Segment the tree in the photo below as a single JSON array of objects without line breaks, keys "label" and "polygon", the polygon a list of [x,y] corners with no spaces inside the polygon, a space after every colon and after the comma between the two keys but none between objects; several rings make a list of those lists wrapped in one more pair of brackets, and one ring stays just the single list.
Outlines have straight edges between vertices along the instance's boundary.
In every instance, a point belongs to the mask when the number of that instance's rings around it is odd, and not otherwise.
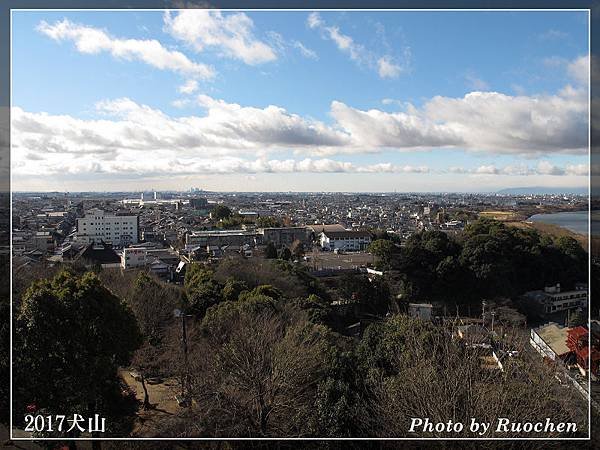
[{"label": "tree", "polygon": [[140,380],[144,393],[143,408],[147,409],[151,406],[146,383],[146,378],[155,375],[162,370],[161,355],[165,353],[162,343],[167,326],[172,322],[174,308],[180,308],[182,300],[179,291],[175,288],[165,285],[160,281],[146,273],[140,273],[135,281],[133,290],[129,296],[128,301],[139,323],[145,343],[134,354],[133,363],[140,375]]},{"label": "tree", "polygon": [[222,291],[223,301],[234,301],[238,299],[241,293],[248,290],[248,285],[243,281],[237,280],[232,277],[228,277],[223,287]]},{"label": "tree", "polygon": [[264,228],[281,227],[282,225],[281,221],[280,221],[274,217],[270,216],[261,216],[257,218],[256,222],[256,226],[260,228]]},{"label": "tree", "polygon": [[[117,374],[117,367],[129,364],[134,350],[141,345],[142,337],[134,315],[128,306],[104,287],[95,274],[89,273],[79,276],[64,270],[53,278],[35,282],[24,295],[22,305],[16,316],[14,341],[15,409],[24,413],[29,403],[55,414],[76,413],[91,417],[95,414],[113,411],[115,398],[121,398]],[[15,417],[24,417],[18,412]]]},{"label": "tree", "polygon": [[383,268],[389,266],[395,249],[395,245],[391,240],[383,239],[379,239],[372,242],[369,246],[368,251],[374,255],[378,258],[377,265]]},{"label": "tree", "polygon": [[291,252],[294,257],[294,258],[298,259],[305,255],[305,249],[304,245],[301,241],[297,240],[296,240],[292,243],[291,248]]},{"label": "tree", "polygon": [[273,259],[277,258],[277,250],[274,244],[272,244],[274,243],[269,241],[266,246],[265,249],[265,258],[269,259]]},{"label": "tree", "polygon": [[229,218],[232,214],[232,212],[230,208],[224,205],[219,204],[214,207],[211,212],[211,218],[218,220]]},{"label": "tree", "polygon": [[[226,302],[211,309],[203,321],[204,332],[198,341],[193,343],[190,351],[191,377],[191,393],[202,409],[194,419],[196,430],[206,430],[210,435],[263,437],[274,436],[305,436],[309,431],[307,424],[313,416],[314,400],[318,383],[324,376],[324,360],[328,345],[326,337],[329,333],[324,327],[300,322],[290,324],[279,314],[270,309],[250,309],[243,307],[247,300],[240,302]],[[258,304],[267,304],[261,299]]]},{"label": "tree", "polygon": [[[370,436],[407,437],[412,417],[428,417],[432,423],[452,421],[466,423],[473,417],[480,417],[493,422],[499,417],[510,417],[512,422],[536,422],[548,416],[553,423],[575,421],[577,408],[568,403],[572,401],[559,393],[551,368],[539,357],[524,356],[529,346],[527,334],[521,331],[505,328],[501,344],[523,356],[503,359],[503,370],[482,368],[481,353],[451,338],[445,328],[405,316],[393,316],[382,323],[370,325],[363,337],[356,353],[369,392],[373,395],[369,400],[370,417],[376,418],[371,423]],[[522,432],[496,433],[493,426],[485,437],[558,437],[561,433],[550,431],[527,434]],[[466,426],[460,434],[450,431],[418,431],[409,434],[420,437],[475,437]]]},{"label": "tree", "polygon": [[587,313],[585,312],[581,309],[577,309],[577,310],[570,312],[569,316],[568,317],[568,326],[571,327],[575,327],[588,324],[587,323]]},{"label": "tree", "polygon": [[292,256],[292,254],[289,248],[287,247],[283,247],[280,252],[279,258],[285,261],[287,261],[291,260]]},{"label": "tree", "polygon": [[374,278],[372,281],[364,275],[352,274],[348,274],[340,277],[339,290],[344,300],[348,303],[357,305],[360,312],[383,315],[388,312],[390,301],[390,295],[389,288],[386,283],[379,277]]},{"label": "tree", "polygon": [[180,307],[182,301],[180,293],[177,289],[170,286],[166,286],[162,282],[146,273],[141,273],[135,281],[133,290],[128,299],[128,302],[137,319],[143,335],[152,345],[156,345],[160,341],[163,329],[169,322],[172,318],[174,309]]}]

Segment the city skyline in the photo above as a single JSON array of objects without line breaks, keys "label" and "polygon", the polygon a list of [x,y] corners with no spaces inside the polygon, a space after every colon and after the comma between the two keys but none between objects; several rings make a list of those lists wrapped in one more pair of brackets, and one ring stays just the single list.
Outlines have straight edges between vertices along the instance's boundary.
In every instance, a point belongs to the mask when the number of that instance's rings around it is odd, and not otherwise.
[{"label": "city skyline", "polygon": [[194,185],[210,191],[386,192],[487,192],[522,186],[578,188],[588,185],[588,80],[589,72],[587,12],[229,12],[189,10],[185,11],[61,12],[12,12],[12,167],[13,189],[24,191],[97,191],[182,190]]}]

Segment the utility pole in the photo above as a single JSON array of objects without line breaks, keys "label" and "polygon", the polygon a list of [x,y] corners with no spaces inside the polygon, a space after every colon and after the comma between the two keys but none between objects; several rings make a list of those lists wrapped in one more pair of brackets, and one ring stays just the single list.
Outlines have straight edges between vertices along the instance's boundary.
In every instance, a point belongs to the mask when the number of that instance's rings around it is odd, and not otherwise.
[{"label": "utility pole", "polygon": [[187,315],[182,311],[178,309],[174,309],[174,316],[177,318],[181,318],[181,325],[182,335],[181,339],[182,345],[183,363],[183,367],[181,375],[181,398],[184,406],[188,406],[188,399],[186,393],[186,386],[189,392],[189,384],[188,355],[187,336],[186,323],[186,319]]}]

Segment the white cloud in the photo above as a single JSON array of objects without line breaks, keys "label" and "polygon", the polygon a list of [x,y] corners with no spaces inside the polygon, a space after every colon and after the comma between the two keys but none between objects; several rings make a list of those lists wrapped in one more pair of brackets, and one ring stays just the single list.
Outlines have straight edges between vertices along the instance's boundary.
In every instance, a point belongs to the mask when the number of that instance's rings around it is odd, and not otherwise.
[{"label": "white cloud", "polygon": [[319,13],[315,12],[311,12],[313,13],[310,13],[307,19],[307,23],[309,27],[313,29],[316,28],[321,27],[323,24],[320,17]]},{"label": "white cloud", "polygon": [[240,60],[249,65],[255,65],[272,61],[278,59],[275,50],[265,43],[254,36],[254,25],[252,20],[244,13],[223,14],[219,11],[202,9],[188,9],[179,11],[174,15],[169,11],[165,12],[164,17],[165,30],[177,39],[183,41],[193,47],[196,51],[201,52],[207,47],[214,48],[222,52],[224,56]]},{"label": "white cloud", "polygon": [[532,167],[523,164],[517,165],[510,165],[502,167],[498,167],[494,164],[484,165],[475,168],[451,167],[447,170],[448,173],[459,174],[486,175],[528,176],[535,175],[539,175],[562,176],[566,175],[575,176],[584,176],[588,174],[588,165],[584,164],[572,165],[568,165],[564,167],[557,166],[545,160],[541,160],[536,166]]},{"label": "white cloud", "polygon": [[560,30],[550,29],[542,33],[539,34],[538,37],[541,40],[563,40],[569,36],[569,34]]},{"label": "white cloud", "polygon": [[129,60],[137,60],[162,70],[168,70],[203,79],[209,79],[215,76],[215,70],[208,65],[191,61],[183,53],[166,49],[159,41],[155,40],[122,39],[113,37],[103,30],[74,23],[67,19],[51,24],[43,21],[37,26],[38,31],[57,41],[71,40],[79,52],[87,54],[96,54],[102,52],[109,52],[114,58]]},{"label": "white cloud", "polygon": [[309,28],[318,30],[323,38],[333,41],[341,52],[345,53],[349,56],[351,60],[362,66],[368,67],[376,71],[381,78],[397,78],[401,73],[405,71],[410,59],[410,49],[404,48],[403,53],[404,65],[397,62],[394,57],[388,54],[379,56],[374,52],[369,50],[361,44],[355,42],[352,37],[342,32],[338,26],[327,26],[323,19],[317,12],[312,12],[307,19],[307,24]]},{"label": "white cloud", "polygon": [[589,172],[589,166],[586,164],[579,164],[575,165],[567,165],[565,168],[565,174],[572,175],[583,176],[587,176]]},{"label": "white cloud", "polygon": [[583,85],[587,86],[589,78],[590,68],[590,60],[589,56],[585,55],[580,57],[569,63],[568,62],[567,69],[568,73],[574,80]]},{"label": "white cloud", "polygon": [[377,63],[379,76],[382,78],[395,78],[399,76],[403,70],[401,66],[393,62],[390,57],[386,56],[379,58]]},{"label": "white cloud", "polygon": [[183,85],[179,86],[178,91],[179,93],[186,94],[191,94],[195,92],[198,88],[198,82],[195,80],[191,79],[186,81]]},{"label": "white cloud", "polygon": [[473,151],[511,154],[542,154],[546,152],[586,153],[588,145],[587,133],[588,123],[587,111],[588,107],[587,97],[582,91],[568,88],[555,95],[528,96],[511,96],[495,92],[473,92],[461,98],[435,97],[426,103],[420,113],[446,130],[447,134],[459,137],[461,147]]},{"label": "white cloud", "polygon": [[295,40],[292,41],[292,46],[300,51],[301,54],[305,57],[311,59],[318,59],[318,56],[316,52],[308,48],[303,44],[299,41]]},{"label": "white cloud", "polygon": [[485,91],[489,89],[489,84],[480,78],[472,71],[468,71],[465,75],[465,79],[469,88],[478,91]]},{"label": "white cloud", "polygon": [[[397,103],[403,105],[401,112],[387,112],[377,109],[361,110],[336,100],[331,103],[329,124],[295,114],[275,105],[260,107],[245,106],[202,95],[175,100],[172,104],[177,107],[194,106],[203,108],[203,114],[172,117],[161,111],[125,98],[100,102],[96,105],[98,119],[86,120],[66,115],[53,115],[41,112],[27,112],[15,106],[12,111],[12,135],[13,161],[17,169],[38,171],[111,170],[113,166],[134,167],[155,164],[154,171],[162,167],[193,167],[200,161],[235,161],[230,158],[257,158],[261,161],[281,161],[272,158],[273,154],[292,153],[300,159],[274,163],[281,170],[296,161],[293,171],[310,167],[320,170],[340,170],[341,166],[357,172],[428,172],[423,167],[395,166],[385,161],[370,165],[348,166],[329,158],[333,155],[380,153],[390,151],[425,151],[435,148],[453,148],[481,154],[507,154],[541,159],[535,168],[519,164],[500,167],[490,164],[474,169],[451,167],[445,172],[456,173],[506,175],[586,175],[588,165],[572,164],[560,168],[548,160],[554,154],[587,154],[587,95],[584,88],[567,86],[555,95],[512,96],[494,92],[474,92],[458,98],[434,97],[418,108],[392,99],[383,100],[385,104]],[[195,88],[194,83],[185,83],[185,90]]]},{"label": "white cloud", "polygon": [[537,173],[538,173],[546,175],[562,175],[565,173],[563,168],[554,165],[548,161],[540,161],[537,166]]},{"label": "white cloud", "polygon": [[171,117],[158,110],[138,104],[127,98],[100,102],[96,106],[99,114],[108,118],[100,120],[83,120],[64,115],[51,115],[44,113],[28,113],[17,107],[12,112],[13,139],[12,146],[18,152],[31,152],[84,155],[105,152],[117,153],[119,157],[136,159],[165,154],[194,157],[201,155],[205,157],[238,155],[242,152],[255,155],[259,152],[265,152],[346,145],[349,139],[344,133],[330,128],[320,122],[303,118],[275,106],[262,108],[244,107],[201,95],[196,100],[207,111],[204,116]]},{"label": "white cloud", "polygon": [[499,173],[498,169],[493,165],[485,165],[483,166],[479,166],[479,167],[475,169],[473,173],[480,174],[494,174],[494,175]]},{"label": "white cloud", "polygon": [[424,116],[401,112],[395,113],[389,113],[375,109],[364,111],[353,108],[341,102],[335,101],[331,103],[331,114],[338,126],[349,134],[355,147],[346,150],[353,152],[358,151],[378,151],[383,148],[410,149],[425,147],[456,146],[463,143],[462,137],[452,129],[443,124],[435,123]]},{"label": "white cloud", "polygon": [[[192,101],[205,110],[205,114],[172,118],[161,111],[125,98],[97,103],[97,110],[101,119],[84,120],[65,115],[26,112],[19,108],[13,108],[13,147],[24,161],[27,154],[92,156],[96,158],[114,158],[118,161],[163,158],[167,155],[185,158],[205,158],[292,152],[297,155],[322,157],[340,154],[363,154],[390,151],[428,150],[434,148],[456,148],[484,154],[508,154],[537,157],[561,153],[585,154],[587,150],[587,99],[575,89],[568,88],[553,96],[530,97],[478,92],[459,98],[435,97],[419,108],[410,105],[402,112],[390,113],[376,109],[364,111],[334,100],[331,105],[332,125],[294,114],[274,105],[259,108],[230,103],[204,95],[174,101],[172,106],[181,107],[190,106]],[[536,172],[550,174],[575,174],[585,171],[585,167],[553,168],[541,162]],[[526,174],[530,169],[517,166],[504,168],[502,173]],[[489,172],[493,169],[488,166],[480,170]]]},{"label": "white cloud", "polygon": [[170,102],[173,107],[181,109],[189,106],[192,104],[191,100],[188,98],[183,98],[179,99],[176,99]]}]

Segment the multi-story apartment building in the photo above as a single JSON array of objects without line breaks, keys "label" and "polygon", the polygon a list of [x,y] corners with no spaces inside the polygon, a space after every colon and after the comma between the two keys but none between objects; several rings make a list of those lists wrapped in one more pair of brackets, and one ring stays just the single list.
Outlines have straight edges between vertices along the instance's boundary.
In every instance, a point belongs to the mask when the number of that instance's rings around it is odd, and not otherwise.
[{"label": "multi-story apartment building", "polygon": [[117,247],[123,247],[138,242],[138,233],[139,219],[137,215],[126,213],[106,214],[103,210],[97,209],[93,209],[86,212],[85,217],[77,219],[77,230],[76,235],[77,241],[86,244],[94,242],[98,243],[102,241]]}]

